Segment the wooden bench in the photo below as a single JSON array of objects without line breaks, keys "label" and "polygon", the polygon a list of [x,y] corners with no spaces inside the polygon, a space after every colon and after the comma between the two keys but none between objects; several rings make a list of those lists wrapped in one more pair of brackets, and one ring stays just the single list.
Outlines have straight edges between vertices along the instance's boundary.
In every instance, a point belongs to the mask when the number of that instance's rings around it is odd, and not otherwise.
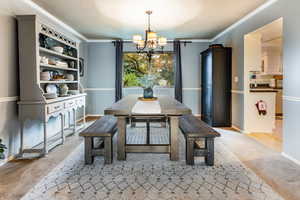
[{"label": "wooden bench", "polygon": [[[214,138],[216,137],[220,137],[220,134],[217,132],[211,127],[199,119],[192,115],[185,115],[179,118],[179,126],[186,139],[186,163],[189,165],[194,165],[194,157],[197,156],[204,156],[205,160],[205,163],[210,166],[214,166]],[[204,141],[204,145],[201,144],[202,141]]]},{"label": "wooden bench", "polygon": [[[79,135],[84,137],[85,159],[85,163],[88,164],[92,164],[94,160],[94,156],[104,156],[105,165],[106,164],[111,164],[113,160],[113,148],[112,139],[117,130],[117,120],[114,116],[106,115],[99,119],[86,129],[79,134]],[[95,143],[98,138],[98,144]]]}]

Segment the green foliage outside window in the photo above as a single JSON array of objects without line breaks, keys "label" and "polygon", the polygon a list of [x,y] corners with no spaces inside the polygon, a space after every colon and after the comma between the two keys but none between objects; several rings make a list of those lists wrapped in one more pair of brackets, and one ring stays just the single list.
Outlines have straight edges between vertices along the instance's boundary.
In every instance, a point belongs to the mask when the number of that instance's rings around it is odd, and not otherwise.
[{"label": "green foliage outside window", "polygon": [[157,53],[152,56],[151,63],[149,64],[147,54],[143,53],[124,53],[123,60],[123,67],[124,71],[123,80],[123,87],[142,87],[139,80],[146,75],[152,75],[156,77],[156,85],[162,87],[173,87],[174,83],[174,74],[173,53]]}]

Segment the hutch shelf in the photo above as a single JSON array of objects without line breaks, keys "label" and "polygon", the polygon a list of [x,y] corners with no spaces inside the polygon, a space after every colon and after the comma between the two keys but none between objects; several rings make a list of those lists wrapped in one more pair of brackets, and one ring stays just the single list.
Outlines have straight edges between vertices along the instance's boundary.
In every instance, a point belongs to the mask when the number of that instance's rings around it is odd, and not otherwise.
[{"label": "hutch shelf", "polygon": [[[59,142],[64,143],[66,135],[66,129],[71,129],[74,134],[78,128],[76,120],[76,114],[79,110],[83,112],[83,127],[85,124],[85,101],[86,94],[80,92],[79,71],[79,43],[75,40],[59,32],[54,28],[44,23],[35,15],[21,15],[17,16],[18,26],[19,54],[19,61],[20,65],[19,69],[20,79],[20,101],[18,102],[19,108],[19,117],[21,128],[21,136],[20,157],[25,153],[37,153],[41,156],[46,155],[51,145],[50,140],[50,135],[48,131],[48,122],[51,117],[60,117],[61,126],[59,134],[50,134],[59,138]],[[24,139],[24,125],[27,120],[40,120],[43,124],[43,146],[40,148],[25,148]],[[58,92],[58,97],[53,99],[48,99],[44,96],[47,91],[49,84],[59,90],[59,86],[64,84],[72,91],[77,91],[77,95],[68,95],[64,97],[60,97]],[[74,79],[68,80],[60,80],[53,77],[55,72],[55,76],[66,77],[71,74]],[[49,80],[42,79],[41,72],[49,72]],[[55,47],[61,47],[64,51],[55,51]],[[68,116],[69,122],[66,122],[66,116]],[[51,63],[47,62],[51,59]]]}]

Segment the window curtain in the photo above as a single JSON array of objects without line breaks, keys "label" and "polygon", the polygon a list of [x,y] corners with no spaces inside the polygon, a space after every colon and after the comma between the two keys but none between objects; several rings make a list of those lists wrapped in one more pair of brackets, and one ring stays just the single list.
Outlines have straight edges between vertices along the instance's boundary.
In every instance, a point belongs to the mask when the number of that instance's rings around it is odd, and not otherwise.
[{"label": "window curtain", "polygon": [[175,59],[174,57],[175,65],[175,99],[180,102],[182,103],[182,74],[181,57],[181,52],[180,41],[176,41],[175,39],[174,44],[174,53]]},{"label": "window curtain", "polygon": [[115,42],[116,52],[116,73],[115,90],[115,102],[119,101],[122,97],[122,80],[123,56],[123,42],[122,40],[118,40]]}]

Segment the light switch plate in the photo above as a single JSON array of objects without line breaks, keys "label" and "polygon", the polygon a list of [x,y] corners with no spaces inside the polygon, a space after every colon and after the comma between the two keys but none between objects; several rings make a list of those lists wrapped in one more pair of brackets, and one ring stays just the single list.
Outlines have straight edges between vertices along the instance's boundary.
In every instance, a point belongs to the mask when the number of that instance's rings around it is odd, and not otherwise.
[{"label": "light switch plate", "polygon": [[234,77],[234,82],[237,83],[238,83],[239,79],[239,77],[237,76]]}]

